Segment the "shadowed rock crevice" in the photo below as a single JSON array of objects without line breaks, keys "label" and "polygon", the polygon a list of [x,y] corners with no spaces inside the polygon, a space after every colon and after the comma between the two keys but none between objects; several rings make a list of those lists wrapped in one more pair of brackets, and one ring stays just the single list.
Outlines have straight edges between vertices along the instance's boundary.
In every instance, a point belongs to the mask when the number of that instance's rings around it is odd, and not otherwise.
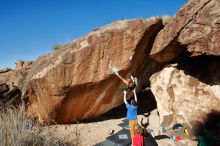
[{"label": "shadowed rock crevice", "polygon": [[[139,115],[143,115],[152,111],[157,108],[156,100],[155,100],[154,96],[150,90],[146,91],[142,91],[137,94],[138,100],[138,113]],[[81,123],[85,123],[98,122],[107,120],[116,119],[125,118],[126,116],[127,110],[125,106],[125,104],[123,104],[119,106],[114,108],[107,112],[97,117],[83,120]],[[123,94],[123,92],[122,90],[118,92],[122,92],[120,93]],[[122,98],[123,101],[123,96],[122,96],[118,98]]]},{"label": "shadowed rock crevice", "polygon": [[183,45],[181,47],[183,51],[182,52],[180,56],[169,62],[164,64],[164,68],[165,67],[173,66],[180,70],[183,70],[186,75],[189,75],[199,80],[199,81],[209,85],[220,85],[220,58],[219,56],[209,55],[204,55],[192,56],[195,54],[187,51],[187,46]]},{"label": "shadowed rock crevice", "polygon": [[[145,85],[149,85],[149,78],[152,74],[156,72],[162,68],[162,65],[156,62],[149,57],[154,41],[159,31],[163,29],[164,25],[163,24],[162,19],[156,24],[154,24],[148,27],[145,32],[143,36],[138,44],[136,49],[136,53],[134,54],[133,61],[131,68],[131,70],[133,70],[136,72],[133,72],[134,76],[138,78],[139,85],[138,86],[138,90],[142,88],[142,85],[147,86]],[[146,58],[145,59],[143,62],[142,58]],[[156,31],[151,31],[154,30]],[[143,65],[138,65],[141,64]]]},{"label": "shadowed rock crevice", "polygon": [[13,106],[17,107],[21,102],[21,93],[20,89],[16,86],[12,85],[2,84],[0,86],[0,110],[5,107]]},{"label": "shadowed rock crevice", "polygon": [[220,57],[218,56],[211,56],[203,55],[201,56],[197,56],[189,57],[191,56],[186,57],[186,56],[181,59],[178,61],[177,62],[177,68],[184,71],[184,73],[193,77],[194,77],[199,80],[199,81],[209,85],[220,85]]},{"label": "shadowed rock crevice", "polygon": [[176,37],[174,37],[172,41],[166,46],[166,49],[164,49],[157,53],[153,54],[151,54],[151,58],[157,62],[163,64],[164,64],[168,63],[177,59],[175,58],[179,58],[178,57],[183,55],[187,48],[183,45],[180,45],[182,44],[177,41],[178,37],[177,35]]}]

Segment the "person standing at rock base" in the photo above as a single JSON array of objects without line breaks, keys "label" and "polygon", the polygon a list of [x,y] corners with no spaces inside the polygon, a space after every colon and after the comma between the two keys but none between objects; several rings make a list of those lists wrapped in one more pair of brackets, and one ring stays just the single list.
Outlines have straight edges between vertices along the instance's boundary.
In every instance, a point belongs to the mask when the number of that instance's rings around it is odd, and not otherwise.
[{"label": "person standing at rock base", "polygon": [[124,90],[124,102],[126,106],[127,110],[127,119],[129,123],[129,126],[131,137],[132,140],[134,136],[135,126],[137,123],[137,108],[138,110],[137,101],[137,97],[135,89],[133,89],[134,97],[134,99],[131,99],[129,104],[126,97],[127,93],[127,92],[128,91]]},{"label": "person standing at rock base", "polygon": [[133,146],[144,146],[144,143],[143,138],[144,140],[143,135],[143,131],[142,127],[140,127],[137,123],[135,126],[135,134],[133,138]]}]

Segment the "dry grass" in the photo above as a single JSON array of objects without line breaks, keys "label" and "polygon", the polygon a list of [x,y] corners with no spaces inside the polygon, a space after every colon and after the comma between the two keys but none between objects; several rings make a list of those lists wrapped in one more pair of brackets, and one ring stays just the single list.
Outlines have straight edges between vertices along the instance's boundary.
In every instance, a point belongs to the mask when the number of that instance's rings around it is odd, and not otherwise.
[{"label": "dry grass", "polygon": [[40,129],[34,120],[26,117],[25,116],[21,109],[14,108],[14,107],[4,109],[0,110],[0,145],[3,146],[66,146],[66,144],[62,143],[59,139],[47,134],[43,135]]}]

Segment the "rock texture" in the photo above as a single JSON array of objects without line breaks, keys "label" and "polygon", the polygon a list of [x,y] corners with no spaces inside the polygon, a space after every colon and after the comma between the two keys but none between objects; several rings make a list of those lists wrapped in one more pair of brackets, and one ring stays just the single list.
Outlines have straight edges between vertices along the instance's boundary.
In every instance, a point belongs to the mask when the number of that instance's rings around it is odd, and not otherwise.
[{"label": "rock texture", "polygon": [[220,5],[220,1],[216,0],[191,0],[184,6],[180,10],[166,25],[164,29],[160,31],[155,40],[151,53],[152,58],[159,62],[167,62],[177,57],[186,49],[194,55],[199,55],[203,54],[212,55],[220,55],[220,42],[218,41],[220,38],[220,11],[219,9]]},{"label": "rock texture", "polygon": [[[199,54],[216,55],[220,56],[220,41],[219,43],[220,37],[220,8],[219,10],[220,5],[220,1],[218,0],[211,0],[207,1],[204,1],[204,5],[202,2],[202,4],[196,15],[194,15],[194,18],[190,21],[189,22],[180,33],[179,38],[179,43],[180,41],[182,45],[187,45],[187,50],[194,53]],[[190,4],[193,6],[195,5]]]},{"label": "rock texture", "polygon": [[[165,26],[158,34],[153,45],[150,55],[156,61],[162,63],[166,63],[170,61],[176,62],[177,64],[166,68],[151,77],[151,82],[152,90],[157,100],[158,108],[162,122],[170,125],[176,122],[186,122],[190,124],[203,119],[205,115],[209,113],[213,109],[219,111],[220,103],[220,78],[219,73],[220,61],[218,56],[220,56],[220,34],[220,22],[220,9],[219,11],[220,1],[216,0],[191,0],[186,4],[180,10],[171,20],[167,22]],[[199,57],[192,57],[197,56]]]},{"label": "rock texture", "polygon": [[27,61],[17,60],[16,63],[16,70],[30,70],[31,66],[33,63],[33,61]]},{"label": "rock texture", "polygon": [[26,70],[25,72],[20,70],[18,71],[11,69],[3,69],[1,70],[0,71],[0,84],[14,85],[17,86],[21,87],[23,83],[24,79],[27,74]]},{"label": "rock texture", "polygon": [[33,61],[24,61],[18,60],[20,61],[16,61],[16,69],[14,70],[9,68],[1,69],[0,72],[0,107],[6,107],[9,105],[17,106],[21,101],[21,89],[24,83],[26,75],[27,75],[30,69],[32,62]]},{"label": "rock texture", "polygon": [[154,39],[159,30],[162,28],[162,19],[157,17],[146,20],[126,20],[116,22],[93,31],[84,37],[66,45],[61,49],[52,54],[40,57],[33,65],[29,74],[23,90],[25,99],[28,104],[28,112],[33,115],[39,118],[41,122],[53,119],[59,123],[67,123],[76,120],[80,120],[97,116],[123,103],[122,93],[119,89],[125,86],[123,84],[115,75],[111,73],[111,67],[117,67],[120,69],[119,73],[124,77],[128,77],[131,73],[135,72],[135,76],[137,76],[139,80],[139,89],[145,81],[147,74],[146,68],[150,69],[150,73],[154,70],[150,67],[146,67],[149,63],[148,55]]},{"label": "rock texture", "polygon": [[21,93],[20,89],[16,86],[12,85],[2,84],[0,86],[0,108],[11,106],[16,106],[20,103],[21,99],[20,96],[21,98]]},{"label": "rock texture", "polygon": [[[187,65],[184,67],[189,69],[187,70],[181,70],[184,69],[182,66],[170,67],[166,67],[161,71],[155,74],[150,78],[151,82],[151,89],[156,99],[159,113],[160,117],[160,122],[167,126],[172,126],[175,122],[186,123],[192,126],[195,122],[202,121],[208,113],[212,112],[212,110],[220,111],[220,75],[219,77],[220,69],[215,67],[220,64],[218,58],[216,63],[210,62],[210,66],[206,66],[206,71],[202,72],[198,70],[196,74],[193,74],[189,68],[193,69],[199,69],[198,65],[199,63],[192,65],[193,63]],[[216,69],[216,74],[212,74],[211,71],[212,69]],[[204,75],[206,75],[206,80],[201,80],[202,78],[204,79]],[[204,69],[200,63],[200,67]],[[210,83],[214,83],[211,86]],[[181,69],[177,68],[180,67]],[[194,77],[192,76],[197,75]]]},{"label": "rock texture", "polygon": [[23,61],[20,60],[16,61],[16,69],[14,70],[9,68],[1,69],[0,72],[0,85],[3,84],[18,86],[20,87],[18,88],[22,88],[25,78],[29,71],[33,62],[31,61]]}]

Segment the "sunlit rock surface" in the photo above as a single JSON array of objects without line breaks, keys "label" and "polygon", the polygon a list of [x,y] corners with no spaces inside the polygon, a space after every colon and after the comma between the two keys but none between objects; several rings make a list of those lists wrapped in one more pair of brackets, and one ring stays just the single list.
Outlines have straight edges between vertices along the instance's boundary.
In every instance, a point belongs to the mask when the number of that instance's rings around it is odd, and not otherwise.
[{"label": "sunlit rock surface", "polygon": [[220,29],[219,25],[220,19],[220,0],[191,0],[184,6],[180,10],[165,26],[159,33],[156,38],[151,52],[151,57],[155,59],[156,61],[161,62],[166,62],[172,60],[181,55],[184,49],[185,50],[192,52],[192,56],[200,55],[204,54],[211,55],[215,55],[220,56]]},{"label": "sunlit rock surface", "polygon": [[[160,122],[167,126],[171,126],[177,122],[184,123],[191,125],[198,121],[199,122],[203,121],[203,120],[207,114],[212,112],[212,110],[220,111],[220,69],[215,67],[218,67],[219,58],[213,61],[201,63],[203,62],[197,58],[195,58],[199,61],[191,61],[187,62],[183,65],[171,65],[165,68],[161,71],[155,74],[150,78],[151,82],[151,90],[155,96],[160,117]],[[211,71],[215,70],[215,72]]]}]

